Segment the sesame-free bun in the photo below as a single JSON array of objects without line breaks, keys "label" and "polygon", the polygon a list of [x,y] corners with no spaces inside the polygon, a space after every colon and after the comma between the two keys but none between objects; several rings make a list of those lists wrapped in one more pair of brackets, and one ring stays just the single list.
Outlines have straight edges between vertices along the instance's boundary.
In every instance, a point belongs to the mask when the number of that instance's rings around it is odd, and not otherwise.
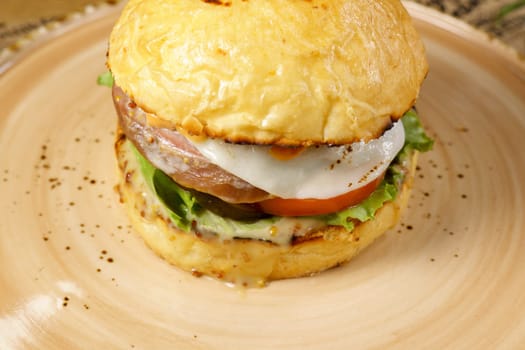
[{"label": "sesame-free bun", "polygon": [[153,251],[170,263],[182,269],[198,275],[203,274],[236,284],[263,285],[266,281],[310,275],[347,262],[398,222],[402,210],[406,205],[416,164],[417,152],[413,154],[410,160],[410,170],[395,200],[384,204],[376,213],[373,219],[356,225],[353,231],[349,232],[343,227],[330,226],[304,237],[299,238],[291,245],[279,245],[259,240],[245,239],[222,240],[216,237],[200,237],[193,233],[186,233],[176,228],[165,216],[161,215],[160,203],[147,187],[128,140],[122,135],[116,143],[116,150],[121,180],[118,186],[122,202],[134,228]]},{"label": "sesame-free bun", "polygon": [[200,135],[240,142],[290,145],[307,144],[341,144],[378,137],[391,122],[400,117],[413,105],[428,69],[423,45],[404,7],[398,0],[292,0],[129,0],[110,36],[108,64],[117,84],[141,107],[151,114],[150,122],[178,129],[193,135]]}]

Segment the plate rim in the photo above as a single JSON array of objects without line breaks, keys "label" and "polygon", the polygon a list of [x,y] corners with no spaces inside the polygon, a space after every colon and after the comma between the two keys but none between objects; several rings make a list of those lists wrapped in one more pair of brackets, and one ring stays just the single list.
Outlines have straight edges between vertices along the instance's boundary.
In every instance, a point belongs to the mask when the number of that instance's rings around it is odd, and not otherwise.
[{"label": "plate rim", "polygon": [[[87,22],[81,21],[81,23],[76,23],[79,25],[83,25],[87,23],[93,23],[90,21]],[[49,40],[52,40],[56,37],[52,36]],[[46,41],[42,44],[44,45],[49,41]],[[77,27],[75,26],[77,25],[73,26],[73,29]],[[1,76],[0,79],[0,85],[2,81],[1,80]],[[457,34],[455,33],[450,33],[455,35]],[[38,48],[34,48],[36,49],[39,50],[37,49],[41,46],[36,47]],[[22,58],[23,59],[25,56],[22,57]],[[447,32],[449,32],[448,29]],[[66,32],[65,34],[67,34]],[[32,50],[31,52],[33,52]],[[69,33],[69,30],[68,31]]]},{"label": "plate rim", "polygon": [[121,10],[126,1],[120,0],[108,0],[85,6],[83,9],[65,14],[63,19],[53,21],[46,24],[42,24],[34,29],[18,38],[15,42],[10,45],[0,49],[0,79],[16,65],[41,47],[45,45],[52,40],[57,38],[85,25],[104,18],[114,13],[118,14]]},{"label": "plate rim", "polygon": [[[498,37],[490,33],[480,29],[467,22],[446,13],[441,12],[435,9],[415,2],[410,0],[402,0],[403,4],[413,19],[414,20],[419,20],[445,31],[448,33],[452,33],[460,37],[465,40],[470,42],[474,39],[476,43],[484,46],[492,50],[491,53],[500,55],[502,57],[509,60],[513,63],[525,74],[525,56],[512,46],[504,42]],[[457,29],[451,32],[450,28]]]}]

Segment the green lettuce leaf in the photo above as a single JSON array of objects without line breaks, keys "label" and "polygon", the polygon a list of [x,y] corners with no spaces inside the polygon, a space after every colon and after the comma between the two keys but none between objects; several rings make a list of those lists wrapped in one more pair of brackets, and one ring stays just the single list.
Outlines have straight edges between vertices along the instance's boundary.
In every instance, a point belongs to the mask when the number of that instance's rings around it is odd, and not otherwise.
[{"label": "green lettuce leaf", "polygon": [[153,174],[152,181],[155,192],[164,205],[170,210],[170,217],[176,226],[186,231],[191,230],[191,224],[192,214],[196,214],[199,210],[194,198],[189,192],[182,189],[167,175],[163,171],[156,169]]},{"label": "green lettuce leaf", "polygon": [[187,191],[178,186],[170,177],[160,170],[154,167],[147,159],[143,157],[137,149],[133,146],[132,148],[138,160],[141,171],[149,188],[154,191],[157,196],[169,212],[170,218],[177,227],[188,232],[191,228],[191,221],[201,209],[196,202],[194,197]]},{"label": "green lettuce leaf", "polygon": [[97,79],[97,84],[102,86],[113,87],[114,83],[114,79],[112,73],[108,71],[106,71],[98,76]]},{"label": "green lettuce leaf", "polygon": [[406,157],[411,151],[416,150],[421,152],[425,152],[431,150],[434,142],[425,132],[418,116],[414,110],[409,110],[401,119],[404,127],[405,133],[405,142],[404,146],[398,155],[398,158],[405,159]]},{"label": "green lettuce leaf", "polygon": [[395,199],[399,189],[394,185],[384,180],[369,197],[359,204],[348,208],[333,214],[327,215],[325,217],[326,224],[337,226],[343,226],[350,231],[354,228],[354,220],[358,220],[364,222],[373,218],[377,210],[382,207],[385,202]]}]

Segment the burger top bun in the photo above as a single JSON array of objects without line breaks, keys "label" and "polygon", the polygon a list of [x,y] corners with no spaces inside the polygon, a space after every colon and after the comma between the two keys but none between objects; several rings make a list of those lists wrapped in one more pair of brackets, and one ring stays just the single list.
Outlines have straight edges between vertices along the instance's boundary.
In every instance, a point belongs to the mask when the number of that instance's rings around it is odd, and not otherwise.
[{"label": "burger top bun", "polygon": [[341,144],[378,137],[390,124],[413,105],[428,69],[423,45],[406,10],[398,0],[129,0],[113,30],[110,38],[108,64],[117,84],[142,108],[150,114],[150,122],[178,129],[189,134],[223,139],[233,142],[288,145]]}]

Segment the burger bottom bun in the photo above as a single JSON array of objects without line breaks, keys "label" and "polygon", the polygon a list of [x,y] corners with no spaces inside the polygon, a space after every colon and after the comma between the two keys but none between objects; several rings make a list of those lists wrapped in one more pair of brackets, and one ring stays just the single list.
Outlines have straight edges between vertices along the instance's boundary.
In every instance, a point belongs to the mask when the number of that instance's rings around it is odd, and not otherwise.
[{"label": "burger bottom bun", "polygon": [[375,218],[366,222],[357,224],[353,231],[349,232],[342,227],[332,226],[308,236],[302,237],[292,244],[284,246],[258,240],[243,239],[233,240],[222,240],[213,237],[209,238],[183,232],[175,227],[161,214],[159,202],[149,190],[139,170],[129,142],[122,136],[116,143],[117,156],[121,175],[119,187],[122,202],[134,228],[153,251],[170,263],[197,276],[206,275],[239,285],[262,286],[268,281],[310,275],[346,263],[398,222],[402,209],[406,206],[415,169],[417,152],[412,156],[410,170],[396,199],[383,205],[375,214]]}]

